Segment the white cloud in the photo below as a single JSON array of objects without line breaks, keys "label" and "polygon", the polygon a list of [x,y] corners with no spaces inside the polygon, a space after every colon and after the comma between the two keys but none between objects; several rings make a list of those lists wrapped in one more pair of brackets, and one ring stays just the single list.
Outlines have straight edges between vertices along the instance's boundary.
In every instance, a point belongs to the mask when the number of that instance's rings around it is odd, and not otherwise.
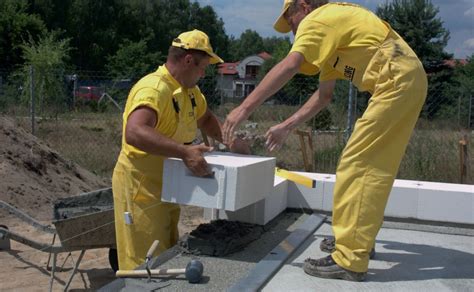
[{"label": "white cloud", "polygon": [[471,7],[471,8],[464,12],[464,15],[468,17],[474,17],[474,7]]},{"label": "white cloud", "polygon": [[474,50],[474,38],[470,38],[472,39],[468,39],[464,41],[463,46],[465,49],[470,50]]}]

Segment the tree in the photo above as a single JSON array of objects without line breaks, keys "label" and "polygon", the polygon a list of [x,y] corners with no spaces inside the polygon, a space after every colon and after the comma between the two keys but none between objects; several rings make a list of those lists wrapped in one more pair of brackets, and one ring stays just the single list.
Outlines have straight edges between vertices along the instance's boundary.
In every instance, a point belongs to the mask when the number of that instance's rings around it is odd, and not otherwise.
[{"label": "tree", "polygon": [[230,43],[230,56],[232,61],[238,61],[250,55],[258,54],[264,50],[263,40],[261,36],[255,31],[248,29],[241,34],[239,39],[231,38]]},{"label": "tree", "polygon": [[72,52],[72,57],[77,68],[91,70],[103,70],[106,62],[106,56],[114,54],[117,49],[121,39],[117,34],[117,15],[120,10],[119,1],[76,0],[72,2],[69,12],[64,12],[69,15],[69,19],[65,23],[65,29],[68,37],[71,37],[71,44],[74,49]]},{"label": "tree", "polygon": [[438,112],[445,106],[454,104],[457,98],[453,93],[447,90],[456,83],[451,67],[445,65],[445,60],[453,58],[452,56],[444,51],[449,39],[449,31],[443,27],[443,23],[441,19],[437,17],[439,9],[432,4],[430,0],[394,0],[378,7],[376,12],[378,16],[387,21],[405,40],[416,53],[420,59],[428,75],[429,85],[427,99],[423,111],[423,116],[429,119],[432,119],[439,116]]},{"label": "tree", "polygon": [[123,44],[119,46],[119,48],[115,54],[107,58],[107,62],[106,69],[112,77],[119,78],[125,78],[136,79],[141,77],[157,68],[157,66],[165,61],[165,57],[159,51],[155,52],[150,52],[147,46],[147,40],[142,40],[138,42],[132,42],[126,39]]},{"label": "tree", "polygon": [[200,7],[198,2],[194,2],[191,6],[190,13],[191,15],[190,22],[188,25],[188,30],[195,29],[199,29],[205,32],[209,37],[214,50],[223,60],[228,60],[230,56],[228,51],[229,43],[229,38],[225,32],[224,25],[222,18],[218,18],[217,14],[211,6]]},{"label": "tree", "polygon": [[263,38],[263,44],[264,50],[272,55],[276,53],[277,50],[283,46],[286,46],[287,44],[291,44],[291,42],[288,36],[283,37],[279,37],[274,36],[270,37]]},{"label": "tree", "polygon": [[453,83],[446,87],[445,95],[451,95],[455,98],[451,98],[449,103],[442,103],[436,117],[448,121],[456,127],[465,128],[472,128],[474,124],[474,78],[474,54],[467,59],[467,64],[458,63],[447,73],[452,77]]},{"label": "tree", "polygon": [[377,8],[376,13],[378,16],[388,22],[404,39],[417,54],[428,71],[431,71],[448,59],[452,57],[444,51],[449,39],[449,31],[443,27],[443,22],[440,18],[436,17],[440,10],[432,4],[430,0],[393,0],[382,5]]},{"label": "tree", "polygon": [[47,30],[41,18],[36,15],[32,15],[27,12],[28,5],[26,0],[2,0],[0,3],[0,60],[2,60],[1,66],[5,69],[10,70],[17,65],[21,65],[24,61],[22,57],[22,52],[21,45],[30,38],[37,40]]},{"label": "tree", "polygon": [[[57,114],[61,109],[61,103],[66,103],[67,101],[64,89],[64,81],[66,64],[69,58],[69,54],[70,48],[68,39],[58,39],[59,32],[51,32],[42,37],[37,42],[32,38],[21,46],[25,63],[17,74],[24,82],[23,88],[30,88],[32,82],[34,82],[35,94],[34,94],[38,108],[42,111],[52,106]],[[22,101],[26,103],[30,102],[29,90],[23,90],[22,97]],[[32,66],[34,74],[31,80],[30,69]]]},{"label": "tree", "polygon": [[[317,79],[313,76],[306,76],[298,74],[287,83],[273,98],[282,104],[291,105],[299,105],[306,101],[309,97],[316,89],[318,84]],[[264,62],[258,75],[258,79],[262,80],[269,71],[279,62],[286,57],[291,48],[291,42],[283,41],[276,46],[272,55],[272,58]]]},{"label": "tree", "polygon": [[152,1],[134,0],[73,0],[69,1],[57,0],[28,0],[30,4],[28,12],[40,15],[44,20],[48,30],[59,30],[64,32],[64,37],[71,39],[71,45],[74,49],[71,53],[73,61],[77,68],[89,70],[104,70],[108,57],[116,55],[118,50],[122,50],[126,40],[135,43],[146,41],[145,54],[157,54],[166,55],[171,42],[179,33],[196,28],[205,32],[209,35],[212,45],[222,58],[227,58],[228,37],[225,33],[223,21],[217,15],[211,6],[202,7],[196,2],[188,0],[156,0]]},{"label": "tree", "polygon": [[71,5],[73,4],[73,1],[53,0],[28,0],[28,5],[27,12],[32,15],[39,15],[49,31],[50,30],[60,31],[64,29],[70,18]]}]

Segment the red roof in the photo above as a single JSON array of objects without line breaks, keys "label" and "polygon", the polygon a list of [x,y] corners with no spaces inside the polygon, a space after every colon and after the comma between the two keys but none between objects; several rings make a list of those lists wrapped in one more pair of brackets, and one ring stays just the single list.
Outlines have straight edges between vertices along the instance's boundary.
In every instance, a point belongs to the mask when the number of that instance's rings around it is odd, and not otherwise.
[{"label": "red roof", "polygon": [[[238,74],[237,67],[240,62],[231,62],[227,63],[223,63],[218,65],[218,72],[219,74],[228,75],[233,75]],[[262,52],[257,55],[258,56],[265,60],[272,58],[272,56],[268,53],[266,52]]]},{"label": "red roof", "polygon": [[267,60],[273,57],[268,53],[264,51],[264,52],[259,53],[258,56],[265,60]]},{"label": "red roof", "polygon": [[445,60],[444,63],[446,65],[452,68],[453,68],[459,65],[463,65],[463,66],[467,64],[469,62],[465,59],[452,59],[448,60]]},{"label": "red roof", "polygon": [[237,66],[239,63],[240,62],[236,62],[232,63],[223,63],[218,65],[218,73],[220,74],[227,75],[231,75],[238,74],[237,67]]}]

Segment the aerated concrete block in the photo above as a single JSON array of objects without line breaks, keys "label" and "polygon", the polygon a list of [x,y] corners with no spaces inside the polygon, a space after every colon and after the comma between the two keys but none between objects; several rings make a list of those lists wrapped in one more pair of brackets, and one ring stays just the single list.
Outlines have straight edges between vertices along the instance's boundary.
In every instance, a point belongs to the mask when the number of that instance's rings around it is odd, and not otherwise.
[{"label": "aerated concrete block", "polygon": [[204,213],[204,217],[209,220],[214,219],[225,219],[233,221],[237,221],[261,225],[265,225],[270,221],[277,216],[287,208],[287,202],[288,180],[275,176],[274,188],[268,196],[256,203],[236,211],[228,211],[218,210],[218,218],[213,218],[213,209],[206,209]]},{"label": "aerated concrete block", "polygon": [[312,179],[316,180],[316,188],[311,188],[289,181],[288,186],[288,208],[322,210],[324,203],[323,196],[324,198],[324,182],[332,177],[328,174],[315,173],[303,172],[294,172],[294,173],[302,175]]},{"label": "aerated concrete block", "polygon": [[420,182],[419,187],[418,214],[417,219],[468,224],[474,224],[474,185],[449,184],[445,183]]},{"label": "aerated concrete block", "polygon": [[162,201],[230,211],[235,211],[260,201],[266,197],[273,190],[275,166],[275,158],[271,157],[265,157],[242,155],[231,153],[212,152],[205,154],[205,158],[213,174],[211,177],[204,178],[194,176],[184,164],[181,159],[171,158],[165,160],[164,164],[162,197]]},{"label": "aerated concrete block", "polygon": [[395,180],[391,191],[385,211],[385,216],[395,217],[400,218],[417,218],[418,201],[419,189],[419,182],[411,180]]}]

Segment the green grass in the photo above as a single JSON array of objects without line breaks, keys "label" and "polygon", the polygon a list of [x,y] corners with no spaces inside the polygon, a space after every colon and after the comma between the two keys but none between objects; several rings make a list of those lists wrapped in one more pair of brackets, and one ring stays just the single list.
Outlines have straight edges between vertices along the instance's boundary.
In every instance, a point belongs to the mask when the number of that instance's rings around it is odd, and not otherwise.
[{"label": "green grass", "polygon": [[[58,151],[63,156],[74,161],[85,168],[99,175],[110,178],[118,155],[120,151],[122,119],[120,114],[88,113],[70,112],[54,118],[38,119],[36,135]],[[405,155],[402,161],[397,178],[403,179],[433,181],[452,183],[460,183],[459,140],[465,132],[458,130],[454,130],[442,122],[434,122],[420,121],[412,136]],[[291,134],[283,148],[275,153],[268,153],[265,149],[263,136],[268,128],[291,115],[298,108],[287,106],[265,106],[252,115],[251,121],[258,123],[258,127],[254,129],[241,129],[259,138],[252,145],[253,154],[267,156],[276,156],[278,166],[291,170],[304,170],[303,160],[299,138],[296,134]],[[313,138],[315,165],[316,172],[327,173],[335,173],[336,167],[345,144],[342,133],[338,132],[331,133],[316,133]],[[471,148],[474,142],[474,135],[468,132],[469,141],[468,154],[470,158],[466,183],[474,184],[474,175],[470,170],[474,169],[474,161]],[[222,118],[233,108],[229,105],[225,105],[214,110]],[[332,118],[341,129],[345,123],[343,114],[337,116],[333,113]],[[30,125],[29,118],[17,119],[24,128],[29,129]]]},{"label": "green grass", "polygon": [[[72,160],[87,169],[98,175],[110,178],[117,158],[120,151],[121,139],[121,129],[122,119],[120,115],[90,114],[78,114],[74,115],[65,115],[55,119],[39,119],[36,128],[36,136],[40,138],[66,158]],[[30,120],[20,119],[20,124],[28,130],[30,130]]]}]

